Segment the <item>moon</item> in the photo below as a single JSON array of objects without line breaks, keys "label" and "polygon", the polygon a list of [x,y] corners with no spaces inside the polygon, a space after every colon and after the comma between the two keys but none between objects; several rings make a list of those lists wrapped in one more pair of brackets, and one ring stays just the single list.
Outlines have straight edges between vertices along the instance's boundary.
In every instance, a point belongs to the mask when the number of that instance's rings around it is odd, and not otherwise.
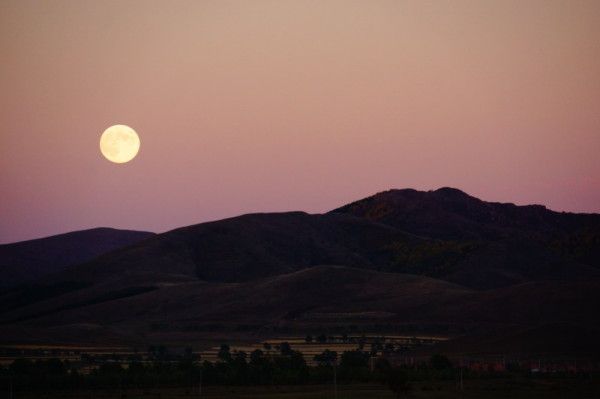
[{"label": "moon", "polygon": [[140,140],[138,134],[131,127],[124,125],[113,125],[104,131],[100,139],[100,149],[105,158],[114,163],[125,163],[131,161],[138,153],[140,146]]}]

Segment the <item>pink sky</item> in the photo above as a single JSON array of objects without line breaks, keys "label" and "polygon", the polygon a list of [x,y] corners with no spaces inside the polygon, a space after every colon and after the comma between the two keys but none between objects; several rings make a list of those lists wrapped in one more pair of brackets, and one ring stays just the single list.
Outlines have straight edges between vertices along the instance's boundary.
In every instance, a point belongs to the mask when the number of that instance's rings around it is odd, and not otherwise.
[{"label": "pink sky", "polygon": [[[544,204],[557,211],[600,212],[600,2],[595,0],[441,1],[284,1],[41,1],[7,0],[0,2],[0,119],[0,242],[4,243],[99,226],[159,231],[248,212],[298,210],[321,212],[389,188],[435,189],[444,186],[456,187],[485,200]],[[127,165],[111,164],[102,157],[97,144],[105,127],[124,123],[136,129],[142,141],[139,156]]]}]

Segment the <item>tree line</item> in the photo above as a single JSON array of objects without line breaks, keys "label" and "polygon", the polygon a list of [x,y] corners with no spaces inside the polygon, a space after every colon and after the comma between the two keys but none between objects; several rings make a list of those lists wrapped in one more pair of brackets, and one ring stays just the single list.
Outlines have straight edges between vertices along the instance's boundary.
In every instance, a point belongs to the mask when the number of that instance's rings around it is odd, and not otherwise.
[{"label": "tree line", "polygon": [[[334,351],[327,350],[313,357],[316,366],[309,366],[302,353],[291,348],[289,344],[284,342],[278,346],[278,351],[266,353],[259,349],[250,352],[232,351],[227,344],[221,345],[216,362],[202,361],[190,350],[176,360],[169,359],[162,347],[155,347],[148,360],[134,359],[126,361],[106,359],[85,373],[74,363],[57,359],[38,360],[18,359],[8,366],[0,367],[0,380],[5,388],[9,384],[11,390],[39,390],[114,389],[136,389],[176,387],[187,387],[198,390],[203,385],[285,385],[328,384],[335,380],[339,384],[356,383],[385,383],[395,392],[406,392],[411,389],[410,381],[457,380],[458,370],[444,355],[433,355],[428,362],[412,366],[394,367],[383,357],[372,357],[371,352],[359,350],[346,351],[340,354]],[[468,370],[464,370],[464,378],[475,377]],[[463,378],[463,369],[459,375]]]}]

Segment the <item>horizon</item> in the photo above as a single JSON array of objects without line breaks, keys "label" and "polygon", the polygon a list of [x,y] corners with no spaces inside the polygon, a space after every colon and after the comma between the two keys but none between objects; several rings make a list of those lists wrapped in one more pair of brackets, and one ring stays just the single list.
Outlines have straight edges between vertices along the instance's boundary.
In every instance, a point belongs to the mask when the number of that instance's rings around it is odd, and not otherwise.
[{"label": "horizon", "polygon": [[407,187],[405,188],[392,188],[368,195],[331,208],[322,212],[308,212],[303,210],[297,209],[282,210],[270,212],[266,211],[240,213],[227,216],[217,219],[210,219],[172,227],[162,231],[141,230],[133,228],[118,228],[111,226],[96,226],[84,227],[80,229],[58,232],[52,234],[15,241],[7,242],[0,242],[0,245],[4,245],[17,244],[23,242],[48,238],[56,236],[84,231],[100,229],[106,229],[135,231],[152,233],[157,235],[181,228],[228,219],[236,218],[242,216],[252,214],[271,214],[280,213],[301,212],[313,215],[324,214],[345,205],[383,193],[391,191],[414,190],[420,192],[432,192],[444,189],[450,189],[457,190],[471,197],[490,203],[512,204],[520,207],[525,206],[541,206],[552,212],[559,213],[581,214],[596,215],[600,215],[598,212],[576,212],[560,211],[552,209],[543,204],[520,204],[512,202],[501,202],[488,199],[479,198],[456,187],[443,186],[435,189],[425,190],[419,190]]},{"label": "horizon", "polygon": [[[540,204],[557,211],[600,213],[600,73],[600,2],[496,1],[437,3],[378,1],[349,1],[307,2],[260,0],[255,2],[183,1],[173,6],[160,1],[100,2],[51,1],[6,1],[0,3],[0,41],[5,59],[0,68],[0,82],[5,89],[0,95],[0,177],[3,199],[0,203],[0,243],[13,242],[101,225],[148,231],[165,231],[178,226],[253,212],[299,210],[314,213],[393,187],[412,187],[420,190],[444,186],[457,187],[480,199],[521,204]],[[119,165],[106,161],[99,148],[100,134],[115,123],[133,127],[142,144],[135,159]]]}]

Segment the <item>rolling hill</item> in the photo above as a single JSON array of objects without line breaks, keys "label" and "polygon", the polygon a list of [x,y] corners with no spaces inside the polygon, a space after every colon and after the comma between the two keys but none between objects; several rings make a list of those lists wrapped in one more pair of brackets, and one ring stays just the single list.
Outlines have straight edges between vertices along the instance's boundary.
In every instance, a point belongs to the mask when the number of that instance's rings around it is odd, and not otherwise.
[{"label": "rolling hill", "polygon": [[[152,236],[49,275],[27,287],[13,288],[0,295],[0,337],[7,342],[51,340],[63,342],[81,341],[154,342],[158,340],[183,341],[205,334],[268,334],[277,331],[305,332],[326,328],[380,329],[383,333],[411,328],[484,334],[499,328],[532,331],[558,325],[581,326],[595,331],[600,325],[596,310],[600,306],[599,215],[557,213],[540,206],[520,206],[482,201],[455,189],[444,188],[437,191],[391,190],[347,205],[325,214],[312,215],[301,212],[253,214],[185,227]],[[523,333],[521,337],[531,337],[535,334]]]},{"label": "rolling hill", "polygon": [[154,233],[106,228],[97,228],[88,230],[79,231],[38,239],[9,244],[0,245],[0,288],[7,287],[26,282],[34,281],[45,275],[58,272],[70,266],[88,261],[104,253],[136,243],[153,235]]}]

